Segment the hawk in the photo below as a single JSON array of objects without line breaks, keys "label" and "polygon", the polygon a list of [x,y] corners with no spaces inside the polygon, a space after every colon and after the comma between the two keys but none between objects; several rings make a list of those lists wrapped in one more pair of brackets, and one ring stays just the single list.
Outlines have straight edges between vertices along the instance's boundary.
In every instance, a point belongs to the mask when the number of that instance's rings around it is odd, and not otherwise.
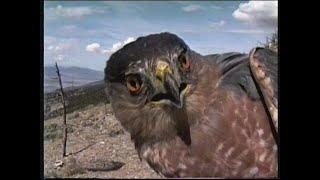
[{"label": "hawk", "polygon": [[221,177],[225,178],[240,177],[256,177],[260,178],[277,177],[278,166],[277,161],[277,112],[278,106],[277,99],[277,56],[272,52],[263,48],[254,48],[249,55],[233,52],[229,53],[208,55],[204,56],[194,51],[177,35],[165,32],[138,38],[137,40],[126,45],[110,56],[105,69],[106,94],[108,94],[115,116],[129,133],[141,160],[145,160],[155,171],[167,177]]}]

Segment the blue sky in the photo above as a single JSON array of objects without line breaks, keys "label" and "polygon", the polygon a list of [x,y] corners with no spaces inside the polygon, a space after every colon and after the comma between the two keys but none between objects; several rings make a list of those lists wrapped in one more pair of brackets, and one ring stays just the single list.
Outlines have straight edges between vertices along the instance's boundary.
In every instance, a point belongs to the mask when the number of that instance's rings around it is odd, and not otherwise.
[{"label": "blue sky", "polygon": [[277,27],[278,8],[277,1],[204,1],[153,1],[129,1],[107,2],[99,1],[92,2],[80,1],[46,1],[44,5],[44,65],[52,65],[56,60],[60,65],[69,66],[76,66],[85,67],[97,70],[103,70],[106,62],[112,53],[123,46],[124,44],[133,40],[140,36],[167,31],[178,35],[188,44],[190,48],[202,54],[220,53],[233,51],[244,52],[248,52],[260,42],[264,42],[267,35],[275,31]]}]

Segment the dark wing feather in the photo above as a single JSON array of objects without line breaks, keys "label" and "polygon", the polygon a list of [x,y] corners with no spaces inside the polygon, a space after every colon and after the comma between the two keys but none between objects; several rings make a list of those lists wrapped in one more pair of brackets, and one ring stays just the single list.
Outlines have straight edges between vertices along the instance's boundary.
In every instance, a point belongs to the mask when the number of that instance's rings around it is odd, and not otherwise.
[{"label": "dark wing feather", "polygon": [[242,95],[247,95],[253,100],[259,100],[260,96],[258,92],[251,73],[249,65],[249,56],[246,54],[244,54],[233,52],[229,53],[219,54],[210,55],[206,56],[207,59],[213,61],[219,67],[217,67],[221,73],[220,83],[220,87],[228,89],[233,91],[237,94]]},{"label": "dark wing feather", "polygon": [[265,102],[274,124],[276,130],[278,133],[278,61],[277,54],[270,50],[263,48],[254,48],[250,53],[250,67],[255,80],[257,83],[263,95]]},{"label": "dark wing feather", "polygon": [[261,96],[264,101],[266,105],[267,110],[269,113],[276,131],[277,133],[278,125],[278,63],[277,54],[270,50],[263,48],[256,48],[251,51],[249,55],[233,52],[229,53],[209,55],[205,57],[208,59],[214,61],[221,73],[220,83],[220,87],[225,88],[231,90],[237,94],[244,95],[248,95],[251,99],[255,100],[259,100]]},{"label": "dark wing feather", "polygon": [[278,62],[276,53],[264,48],[256,48],[251,51],[249,55],[234,52],[221,54],[208,55],[206,58],[214,62],[218,68],[221,74],[220,82],[219,86],[227,90],[230,90],[234,92],[239,95],[246,95],[253,100],[261,100],[264,102],[266,110],[270,116],[271,123],[275,132],[278,132],[278,88],[277,84]]}]

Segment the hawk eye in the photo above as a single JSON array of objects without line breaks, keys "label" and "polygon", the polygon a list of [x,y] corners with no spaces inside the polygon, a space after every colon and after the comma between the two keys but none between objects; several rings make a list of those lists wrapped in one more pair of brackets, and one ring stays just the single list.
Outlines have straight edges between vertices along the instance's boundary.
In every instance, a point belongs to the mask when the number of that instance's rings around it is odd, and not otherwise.
[{"label": "hawk eye", "polygon": [[183,55],[179,56],[180,67],[184,70],[189,70],[190,68],[190,64],[189,60],[184,56],[186,55]]},{"label": "hawk eye", "polygon": [[141,88],[141,83],[142,85],[141,79],[137,76],[135,75],[131,75],[127,77],[126,82],[127,87],[131,94],[138,94],[140,92]]}]

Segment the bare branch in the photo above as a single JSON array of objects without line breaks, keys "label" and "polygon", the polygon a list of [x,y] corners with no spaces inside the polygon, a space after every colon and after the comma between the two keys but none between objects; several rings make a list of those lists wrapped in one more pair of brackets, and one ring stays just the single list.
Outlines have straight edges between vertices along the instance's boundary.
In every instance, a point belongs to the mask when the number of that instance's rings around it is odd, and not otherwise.
[{"label": "bare branch", "polygon": [[56,65],[57,72],[56,70],[59,79],[60,89],[62,101],[63,107],[63,126],[64,130],[63,139],[63,144],[62,148],[63,152],[63,157],[66,157],[66,151],[67,135],[67,131],[66,116],[66,112],[65,95],[63,89],[61,78],[60,72],[56,61],[55,65]]}]

